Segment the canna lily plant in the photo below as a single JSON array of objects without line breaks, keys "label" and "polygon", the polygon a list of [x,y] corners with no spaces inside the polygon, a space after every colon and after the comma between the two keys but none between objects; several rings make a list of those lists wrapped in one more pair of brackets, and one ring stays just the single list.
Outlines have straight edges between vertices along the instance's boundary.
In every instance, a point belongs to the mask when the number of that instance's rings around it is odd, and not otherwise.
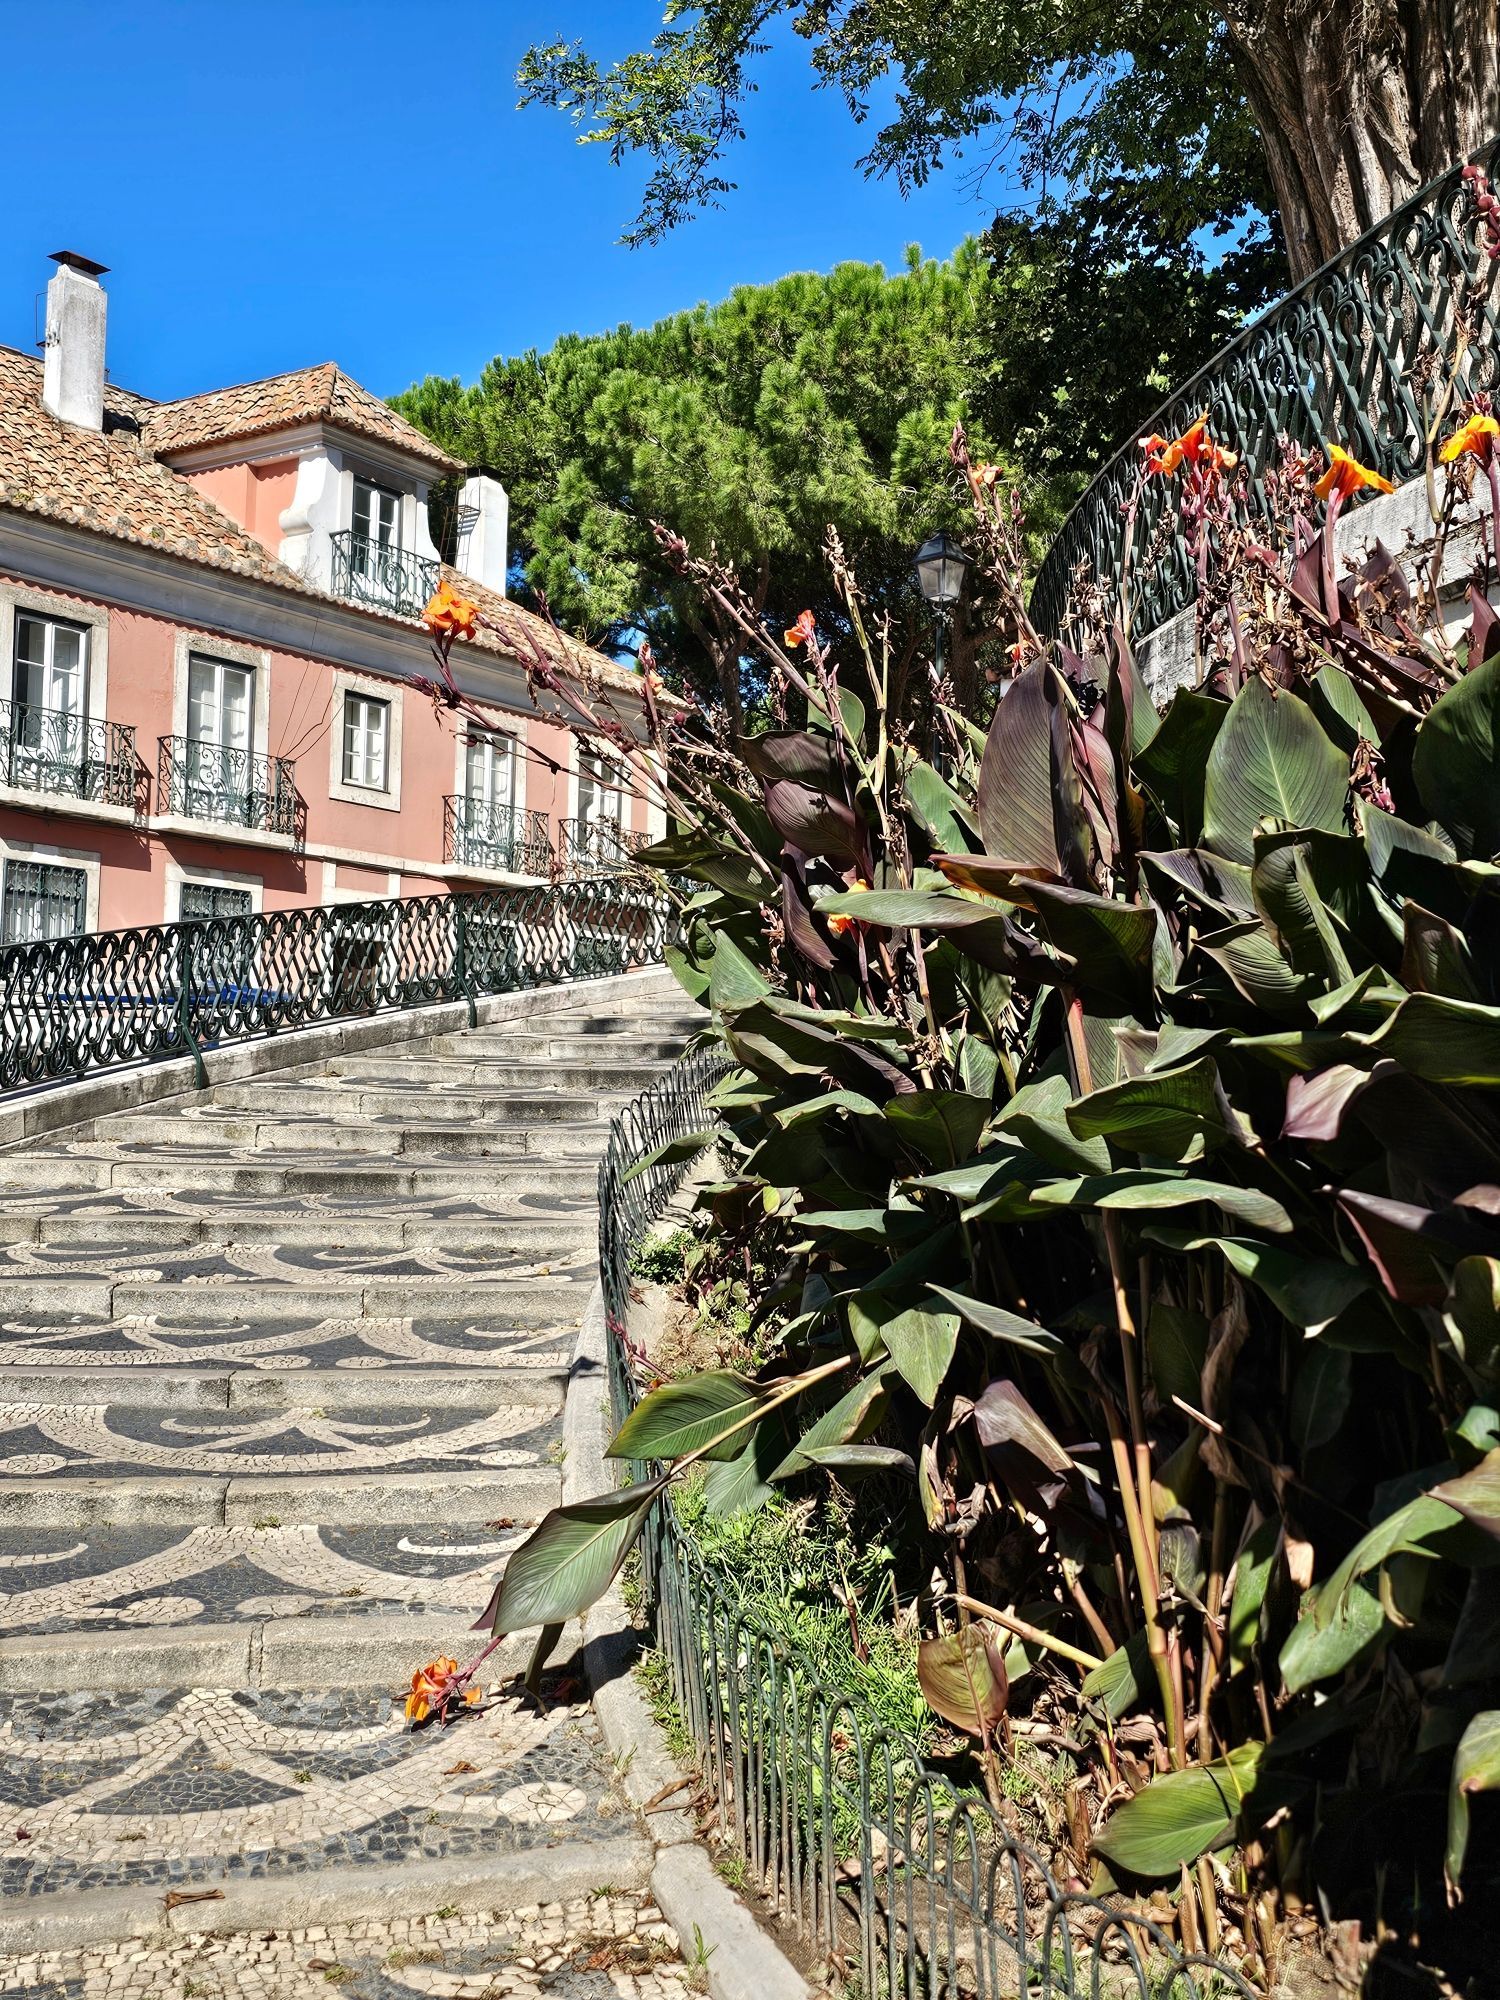
[{"label": "canna lily plant", "polygon": [[[1027,1710],[1061,1718],[1083,1761],[1060,1861],[1104,1891],[1169,1896],[1184,1939],[1266,1972],[1284,1915],[1311,1907],[1397,1929],[1436,1907],[1500,1894],[1492,1847],[1470,1836],[1500,1781],[1500,643],[1487,549],[1459,640],[1383,549],[1339,572],[1333,517],[1373,476],[1331,447],[1321,522],[1305,459],[1282,482],[1294,508],[1274,535],[1230,537],[1200,682],[1155,708],[1120,624],[1085,606],[1069,648],[1033,630],[1018,591],[1014,510],[955,435],[954,458],[975,502],[974,547],[1013,630],[1015,669],[986,728],[932,696],[922,713],[891,702],[891,627],[872,626],[837,545],[830,550],[847,617],[838,645],[798,618],[778,645],[725,572],[674,545],[685,573],[733,614],[769,673],[782,721],[734,750],[704,727],[661,732],[653,766],[674,829],[643,860],[691,884],[671,962],[685,989],[706,1003],[733,1069],[716,1093],[727,1173],[700,1197],[724,1231],[751,1229],[785,1271],[775,1355],[755,1376],[713,1369],[649,1389],[610,1447],[650,1476],[549,1516],[511,1559],[483,1620],[495,1634],[541,1626],[542,1650],[609,1585],[651,1510],[692,1477],[711,1511],[742,1510],[819,1482],[901,1479],[934,1582],[924,1597],[923,1685],[934,1707],[982,1745],[981,1777],[994,1788],[997,1728]],[[1495,438],[1476,407],[1440,455],[1457,477]],[[1222,481],[1205,433],[1176,463]]]}]

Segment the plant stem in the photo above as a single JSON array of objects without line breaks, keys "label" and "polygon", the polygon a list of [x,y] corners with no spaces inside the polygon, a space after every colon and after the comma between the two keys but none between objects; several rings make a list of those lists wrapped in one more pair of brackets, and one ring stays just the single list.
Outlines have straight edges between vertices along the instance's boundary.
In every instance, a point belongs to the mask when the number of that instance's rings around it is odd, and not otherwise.
[{"label": "plant stem", "polygon": [[1102,1659],[1049,1634],[1011,1613],[1003,1611],[964,1592],[955,1591],[953,1600],[965,1610],[993,1620],[1022,1640],[1054,1653],[1090,1671],[1104,1664]]}]

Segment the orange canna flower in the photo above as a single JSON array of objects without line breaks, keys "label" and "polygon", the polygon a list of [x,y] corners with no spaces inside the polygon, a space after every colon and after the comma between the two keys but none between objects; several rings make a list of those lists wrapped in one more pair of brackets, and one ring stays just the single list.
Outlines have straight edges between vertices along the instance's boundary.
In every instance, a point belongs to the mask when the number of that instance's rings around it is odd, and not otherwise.
[{"label": "orange canna flower", "polygon": [[1342,502],[1366,487],[1387,494],[1394,490],[1390,480],[1358,462],[1343,448],[1330,442],[1324,445],[1329,461],[1328,469],[1316,483],[1314,489],[1317,497],[1325,501],[1336,499]]},{"label": "orange canna flower", "polygon": [[1444,442],[1439,454],[1441,462],[1452,463],[1465,454],[1472,454],[1487,468],[1494,456],[1497,439],[1500,439],[1500,421],[1487,413],[1475,412]]},{"label": "orange canna flower", "polygon": [[1145,455],[1144,470],[1148,475],[1171,476],[1184,464],[1203,466],[1212,472],[1226,472],[1239,463],[1237,454],[1217,444],[1208,432],[1206,412],[1177,439],[1168,440],[1156,433],[1142,438],[1138,442]]},{"label": "orange canna flower", "polygon": [[[436,1709],[441,1716],[448,1703],[460,1693],[452,1684],[458,1671],[458,1662],[451,1657],[441,1656],[414,1673],[405,1705],[406,1720],[421,1723]],[[462,1691],[462,1700],[470,1706],[483,1699],[479,1687],[470,1686]]]},{"label": "orange canna flower", "polygon": [[[830,930],[836,935],[841,936],[856,928],[860,920],[846,913],[829,913],[825,919]],[[849,894],[868,892],[871,886],[867,881],[860,879],[850,886],[844,893]]]},{"label": "orange canna flower", "polygon": [[790,649],[804,644],[811,647],[816,637],[815,621],[810,610],[804,610],[799,615],[794,625],[784,631],[784,642]]},{"label": "orange canna flower", "polygon": [[480,617],[477,605],[465,598],[445,578],[429,601],[423,613],[424,622],[431,631],[472,639]]}]

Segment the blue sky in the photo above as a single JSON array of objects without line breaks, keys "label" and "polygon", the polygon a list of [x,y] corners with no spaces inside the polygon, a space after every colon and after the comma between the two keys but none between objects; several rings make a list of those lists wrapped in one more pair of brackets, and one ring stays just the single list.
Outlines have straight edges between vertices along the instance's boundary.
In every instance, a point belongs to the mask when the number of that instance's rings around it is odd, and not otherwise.
[{"label": "blue sky", "polygon": [[383,395],[430,371],[472,378],[488,358],[627,319],[642,323],[749,282],[858,257],[896,264],[909,240],[938,255],[987,222],[996,196],[977,204],[960,168],[943,173],[908,200],[855,168],[866,141],[835,95],[814,91],[805,47],[786,34],[761,66],[726,212],[704,216],[656,248],[628,251],[615,240],[634,214],[641,170],[611,167],[603,147],[579,147],[560,113],[515,110],[515,62],[530,43],[568,32],[604,56],[645,44],[660,19],[656,0],[433,0],[419,9],[406,0],[136,0],[78,0],[64,11],[1,0],[11,194],[0,210],[0,341],[28,348],[49,252],[67,246],[110,266],[110,375],[124,386],[164,398],[330,358]]}]

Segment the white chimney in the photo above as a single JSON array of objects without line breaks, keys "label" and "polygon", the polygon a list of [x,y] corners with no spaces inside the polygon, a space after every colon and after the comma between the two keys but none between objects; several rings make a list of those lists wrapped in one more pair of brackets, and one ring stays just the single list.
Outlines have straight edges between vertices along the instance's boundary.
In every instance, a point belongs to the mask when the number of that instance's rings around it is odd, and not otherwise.
[{"label": "white chimney", "polygon": [[487,474],[474,474],[466,480],[458,495],[456,567],[463,573],[503,597],[506,593],[508,562],[508,496],[501,482]]},{"label": "white chimney", "polygon": [[45,409],[64,422],[102,431],[107,297],[98,281],[108,268],[68,250],[52,256],[59,268],[48,285],[42,402]]}]

